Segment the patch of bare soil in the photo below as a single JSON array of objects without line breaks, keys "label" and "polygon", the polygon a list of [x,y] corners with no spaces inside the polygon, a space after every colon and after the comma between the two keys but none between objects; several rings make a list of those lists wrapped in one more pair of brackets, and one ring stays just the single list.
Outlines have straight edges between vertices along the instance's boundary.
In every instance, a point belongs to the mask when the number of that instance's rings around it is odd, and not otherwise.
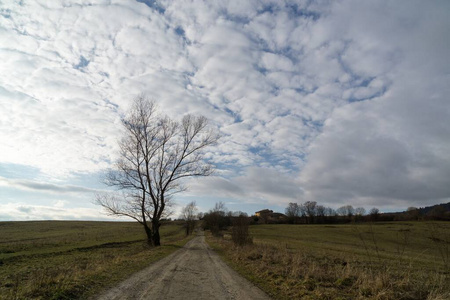
[{"label": "patch of bare soil", "polygon": [[199,232],[199,234],[182,248],[169,256],[151,265],[145,269],[135,274],[115,287],[105,292],[95,299],[190,299],[270,299],[266,294],[238,274],[224,263],[206,244],[203,232]]}]

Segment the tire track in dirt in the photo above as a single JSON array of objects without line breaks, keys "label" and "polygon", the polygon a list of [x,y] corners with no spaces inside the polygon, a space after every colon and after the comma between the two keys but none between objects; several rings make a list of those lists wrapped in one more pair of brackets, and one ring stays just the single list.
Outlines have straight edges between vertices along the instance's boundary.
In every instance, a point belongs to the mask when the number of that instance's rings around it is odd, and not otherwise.
[{"label": "tire track in dirt", "polygon": [[199,232],[198,236],[190,241],[181,249],[154,263],[145,269],[135,274],[115,287],[95,298],[101,300],[124,299],[259,299],[263,300],[270,299],[265,293],[230,268],[207,246],[203,232]]}]

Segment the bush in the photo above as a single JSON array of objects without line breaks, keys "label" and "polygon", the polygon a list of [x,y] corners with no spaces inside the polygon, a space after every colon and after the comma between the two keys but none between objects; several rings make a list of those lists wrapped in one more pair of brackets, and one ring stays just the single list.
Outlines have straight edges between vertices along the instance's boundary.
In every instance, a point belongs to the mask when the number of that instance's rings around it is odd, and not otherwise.
[{"label": "bush", "polygon": [[252,238],[249,233],[249,225],[250,221],[248,217],[241,215],[238,217],[233,218],[232,237],[233,243],[238,246],[243,246],[248,244],[252,244]]},{"label": "bush", "polygon": [[206,230],[210,230],[213,235],[216,236],[222,236],[222,235],[221,231],[225,229],[230,225],[231,221],[230,222],[230,217],[225,215],[225,213],[221,211],[213,211],[215,212],[210,212],[205,214],[203,218],[203,229]]}]

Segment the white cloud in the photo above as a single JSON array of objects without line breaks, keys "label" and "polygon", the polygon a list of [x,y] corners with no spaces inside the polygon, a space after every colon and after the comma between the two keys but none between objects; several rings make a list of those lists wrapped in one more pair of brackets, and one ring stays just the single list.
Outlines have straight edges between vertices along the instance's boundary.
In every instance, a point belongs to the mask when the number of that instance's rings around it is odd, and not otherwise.
[{"label": "white cloud", "polygon": [[[101,212],[100,208],[95,208],[81,207],[69,208],[61,207],[60,203],[56,203],[52,206],[36,205],[25,203],[0,203],[0,219],[5,220],[23,221],[38,220],[112,220],[118,220],[107,217]],[[123,220],[125,219],[118,219]]]},{"label": "white cloud", "polygon": [[[355,14],[342,10],[341,18],[345,16],[348,27],[340,36],[350,33],[355,39],[355,47],[350,47],[345,58],[346,64],[359,74],[370,77],[379,76],[366,87],[359,87],[351,92],[352,97],[359,99],[378,94],[379,99],[338,108],[326,122],[322,134],[312,143],[307,164],[301,175],[302,184],[310,198],[339,203],[401,208],[411,205],[423,206],[448,201],[450,190],[445,182],[450,174],[450,161],[447,155],[450,151],[449,132],[450,111],[448,107],[448,63],[443,55],[448,46],[435,38],[444,27],[449,28],[450,24],[438,7],[428,6],[412,10],[391,9],[386,21],[377,26],[379,20],[364,9],[362,14]],[[356,29],[361,26],[367,26],[364,35]],[[386,7],[378,5],[370,11],[380,11]],[[434,16],[433,20],[424,18],[425,15]],[[380,94],[379,90],[387,90]]]},{"label": "white cloud", "polygon": [[[116,142],[120,135],[120,116],[128,107],[133,97],[143,92],[158,101],[160,108],[171,117],[179,117],[187,112],[206,115],[224,136],[208,157],[219,164],[221,177],[213,179],[209,185],[225,191],[237,189],[231,196],[283,203],[303,196],[297,192],[302,188],[307,196],[320,201],[334,201],[338,205],[346,201],[343,197],[374,203],[403,200],[413,194],[399,191],[388,193],[395,184],[403,191],[414,185],[416,204],[434,202],[449,196],[444,179],[449,169],[446,158],[449,122],[448,96],[448,4],[414,2],[406,6],[402,2],[320,1],[298,1],[294,4],[277,1],[161,1],[151,7],[138,1],[38,1],[5,3],[0,11],[0,58],[0,163],[19,164],[37,168],[51,180],[71,178],[74,174],[99,172],[109,166],[115,157]],[[362,184],[361,179],[367,176],[377,185]],[[300,172],[300,181],[287,179]],[[280,186],[276,193],[264,186]],[[407,175],[387,180],[402,171]],[[367,154],[370,160],[358,160]],[[436,177],[430,184],[427,176]],[[344,167],[347,160],[351,168]]]},{"label": "white cloud", "polygon": [[[307,164],[301,175],[302,184],[311,199],[322,199],[329,202],[345,203],[370,206],[395,206],[422,205],[439,203],[449,198],[450,190],[446,181],[450,173],[450,161],[447,154],[450,149],[450,141],[444,137],[450,135],[449,127],[445,125],[448,112],[438,112],[433,108],[442,107],[447,100],[441,99],[433,103],[424,100],[423,95],[409,95],[409,98],[394,97],[372,103],[362,103],[337,110],[327,122],[322,135],[314,141]],[[398,102],[402,102],[403,111],[398,111]]]}]

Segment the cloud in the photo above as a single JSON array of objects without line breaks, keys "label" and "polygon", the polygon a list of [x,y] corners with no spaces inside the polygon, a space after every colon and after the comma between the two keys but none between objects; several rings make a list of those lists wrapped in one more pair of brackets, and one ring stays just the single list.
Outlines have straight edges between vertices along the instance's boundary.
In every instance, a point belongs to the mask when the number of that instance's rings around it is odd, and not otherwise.
[{"label": "cloud", "polygon": [[218,177],[206,180],[210,185],[194,184],[192,191],[204,195],[215,190],[241,201],[268,201],[281,204],[305,197],[338,205],[352,199],[356,202],[389,205],[402,205],[408,198],[418,204],[436,202],[450,197],[445,180],[449,169],[446,157],[450,114],[447,108],[448,82],[448,3],[424,3],[417,1],[405,8],[404,3],[347,1],[300,1],[293,3],[274,1],[136,1],[120,2],[75,0],[70,2],[61,1],[6,2],[0,12],[0,113],[0,163],[24,165],[38,169],[49,182],[9,180],[8,184],[20,189],[43,190],[55,193],[84,192],[83,187],[71,184],[53,186],[56,179],[66,182],[80,174],[94,174],[110,167],[117,155],[117,141],[120,137],[120,118],[136,95],[143,93],[156,100],[162,111],[177,119],[187,112],[205,115],[222,134],[221,142],[207,155],[218,167]]},{"label": "cloud", "polygon": [[98,192],[98,190],[81,186],[69,185],[61,185],[43,182],[38,182],[33,180],[17,179],[13,179],[2,177],[0,175],[0,186],[4,186],[13,188],[21,190],[33,191],[42,192],[47,192],[59,194],[70,193],[91,193]]},{"label": "cloud", "polygon": [[236,178],[235,180],[247,191],[247,195],[252,198],[258,198],[273,203],[287,203],[291,201],[295,201],[300,198],[302,192],[293,174],[284,174],[274,169],[250,167],[244,175]]},{"label": "cloud", "polygon": [[[311,199],[322,199],[330,203],[345,203],[368,206],[399,207],[404,208],[411,205],[423,206],[449,201],[450,191],[446,179],[450,174],[450,161],[447,154],[450,150],[450,143],[448,139],[450,135],[450,110],[446,109],[450,90],[447,83],[448,77],[442,67],[444,63],[443,48],[448,47],[436,39],[434,34],[441,31],[443,24],[450,25],[438,8],[428,6],[422,10],[425,15],[432,15],[441,21],[425,21],[414,11],[403,12],[394,10],[389,14],[398,14],[396,19],[388,18],[388,22],[369,30],[363,38],[367,43],[366,49],[352,48],[351,56],[346,59],[358,73],[367,74],[371,72],[387,72],[380,78],[391,83],[384,87],[385,91],[374,100],[367,102],[355,103],[336,109],[326,121],[321,135],[311,143],[308,162],[301,174],[302,185]],[[351,31],[363,23],[358,14],[346,15]],[[355,63],[362,54],[369,51],[368,61],[358,67]],[[364,98],[374,92],[359,89],[359,94],[353,94],[357,98]],[[383,86],[381,82],[372,82],[366,87]],[[369,24],[376,21],[369,16],[363,20]],[[376,45],[384,42],[386,46],[378,51]],[[406,24],[415,24],[415,30],[409,30]],[[401,56],[392,54],[386,49],[394,49]],[[386,57],[387,61],[377,60],[377,56]],[[373,50],[367,50],[367,45],[372,45]],[[415,47],[416,41],[421,41],[419,46]],[[361,33],[352,31],[353,36]],[[377,5],[376,9],[384,8]]]},{"label": "cloud", "polygon": [[[214,150],[216,161],[233,161],[237,169],[254,164],[265,166],[290,165],[298,170],[309,143],[320,133],[319,127],[334,108],[345,103],[337,99],[346,89],[357,95],[356,86],[341,86],[333,84],[343,71],[340,65],[333,56],[342,54],[345,44],[339,41],[324,42],[311,49],[305,36],[313,35],[321,10],[302,3],[294,7],[283,4],[249,2],[224,4],[196,1],[191,3],[175,2],[163,3],[157,8],[147,3],[108,4],[101,2],[97,5],[63,5],[57,2],[50,6],[33,3],[18,7],[11,6],[11,17],[4,19],[5,37],[9,41],[7,50],[9,59],[3,70],[4,93],[14,103],[13,107],[6,103],[4,107],[7,117],[3,138],[12,142],[3,147],[4,161],[35,166],[48,174],[68,176],[72,172],[94,172],[105,168],[114,160],[117,140],[120,135],[118,127],[120,113],[126,110],[134,95],[143,92],[156,99],[169,115],[178,116],[186,111],[206,114],[224,134],[222,145]],[[366,92],[365,98],[375,94],[377,90]],[[27,118],[17,112],[28,113]],[[330,61],[335,67],[331,73]],[[20,129],[21,135],[14,135]]]},{"label": "cloud", "polygon": [[244,189],[235,182],[231,180],[221,177],[211,176],[211,177],[200,179],[202,180],[191,180],[188,185],[189,187],[188,193],[192,193],[194,195],[202,195],[206,196],[210,195],[214,195],[221,198],[240,198],[244,197],[245,193]]},{"label": "cloud", "polygon": [[307,165],[301,174],[302,184],[309,193],[311,198],[325,199],[330,202],[360,203],[367,205],[390,206],[396,203],[404,206],[413,205],[426,205],[449,201],[450,190],[446,181],[450,173],[450,161],[447,154],[450,149],[450,141],[445,137],[450,136],[450,129],[446,124],[450,113],[442,109],[447,101],[443,87],[440,97],[429,99],[429,95],[409,93],[395,94],[375,103],[363,103],[336,110],[325,126],[323,134],[313,142]]},{"label": "cloud", "polygon": [[23,213],[30,214],[34,209],[35,211],[34,207],[26,206],[20,206],[16,208],[18,209],[17,210]]},{"label": "cloud", "polygon": [[239,200],[243,203],[256,203],[278,205],[283,205],[291,202],[295,202],[299,199],[303,192],[300,187],[294,175],[273,169],[261,167],[249,167],[244,169],[243,173],[239,176],[228,179],[221,177],[212,177],[199,180],[193,180],[189,182],[189,187],[188,194],[207,197],[226,198],[230,198]]},{"label": "cloud", "polygon": [[[107,5],[103,1],[96,5],[66,5],[55,3],[49,7],[36,1],[24,4],[10,3],[5,9],[11,10],[10,17],[2,19],[2,56],[7,57],[1,67],[0,107],[2,112],[1,139],[7,141],[0,146],[1,160],[5,162],[30,165],[55,176],[66,176],[73,172],[93,172],[106,168],[114,158],[115,146],[120,133],[117,125],[122,111],[127,108],[127,104],[136,94],[157,88],[159,78],[158,69],[186,71],[179,59],[182,55],[179,38],[167,25],[163,19],[149,9],[141,11],[133,5]],[[142,84],[154,81],[155,85],[147,85],[144,89]]]},{"label": "cloud", "polygon": [[101,211],[100,208],[76,207],[68,208],[64,208],[56,206],[36,205],[21,203],[0,203],[0,212],[1,210],[0,219],[8,221],[20,221],[43,220],[110,220],[123,220],[125,219],[110,218],[106,217]]}]

